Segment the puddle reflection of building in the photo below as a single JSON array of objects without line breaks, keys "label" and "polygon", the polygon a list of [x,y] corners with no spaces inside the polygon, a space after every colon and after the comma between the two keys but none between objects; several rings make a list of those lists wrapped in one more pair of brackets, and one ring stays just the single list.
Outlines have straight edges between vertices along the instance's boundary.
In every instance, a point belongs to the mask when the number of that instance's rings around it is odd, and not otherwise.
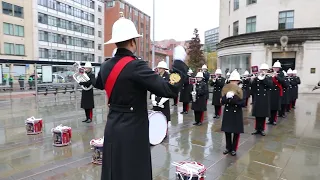
[{"label": "puddle reflection of building", "polygon": [[194,131],[191,132],[191,142],[192,146],[190,153],[190,157],[196,161],[199,161],[204,159],[205,153],[204,155],[205,150],[205,146],[207,141],[208,125],[208,123],[206,122],[201,125],[203,126],[195,127]]}]

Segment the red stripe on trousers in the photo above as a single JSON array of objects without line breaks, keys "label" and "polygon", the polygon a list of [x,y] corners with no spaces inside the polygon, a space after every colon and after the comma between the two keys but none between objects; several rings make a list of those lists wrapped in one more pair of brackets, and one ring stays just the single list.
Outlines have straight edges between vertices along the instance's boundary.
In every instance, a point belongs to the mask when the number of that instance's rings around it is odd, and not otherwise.
[{"label": "red stripe on trousers", "polygon": [[201,113],[201,118],[200,122],[202,123],[204,120],[204,112]]},{"label": "red stripe on trousers", "polygon": [[189,109],[189,102],[186,106],[186,110],[188,113]]},{"label": "red stripe on trousers", "polygon": [[238,134],[238,137],[236,141],[237,141],[236,144],[236,148],[235,149],[237,152],[239,145],[240,134]]},{"label": "red stripe on trousers", "polygon": [[278,112],[276,112],[274,119],[275,122],[277,122],[278,116]]},{"label": "red stripe on trousers", "polygon": [[92,120],[93,115],[93,111],[94,110],[90,109],[89,114],[90,119]]},{"label": "red stripe on trousers", "polygon": [[219,111],[218,115],[219,114],[220,117],[222,113],[222,107],[220,105]]}]

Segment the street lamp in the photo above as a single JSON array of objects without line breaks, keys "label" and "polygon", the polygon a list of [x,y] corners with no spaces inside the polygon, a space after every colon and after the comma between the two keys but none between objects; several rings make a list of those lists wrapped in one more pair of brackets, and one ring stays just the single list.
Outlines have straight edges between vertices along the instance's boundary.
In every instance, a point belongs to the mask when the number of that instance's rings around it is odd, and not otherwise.
[{"label": "street lamp", "polygon": [[154,70],[155,64],[155,0],[153,0],[153,37],[152,52],[152,67]]}]

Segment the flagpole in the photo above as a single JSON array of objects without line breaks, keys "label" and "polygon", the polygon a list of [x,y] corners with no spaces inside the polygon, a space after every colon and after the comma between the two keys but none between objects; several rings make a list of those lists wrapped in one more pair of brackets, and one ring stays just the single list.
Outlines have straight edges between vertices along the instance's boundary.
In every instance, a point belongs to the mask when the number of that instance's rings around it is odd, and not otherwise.
[{"label": "flagpole", "polygon": [[152,52],[152,67],[154,70],[155,66],[155,0],[153,0],[153,37]]}]

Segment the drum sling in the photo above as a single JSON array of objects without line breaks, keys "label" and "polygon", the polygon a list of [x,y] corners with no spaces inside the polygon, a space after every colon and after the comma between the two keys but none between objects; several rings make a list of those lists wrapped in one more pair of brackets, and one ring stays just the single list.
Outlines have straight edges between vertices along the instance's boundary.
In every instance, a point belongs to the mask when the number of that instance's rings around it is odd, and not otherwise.
[{"label": "drum sling", "polygon": [[114,86],[117,79],[119,75],[122,71],[125,66],[130,62],[134,60],[135,60],[135,58],[130,56],[126,56],[119,60],[112,69],[106,81],[105,86],[105,90],[107,94],[108,98],[108,103],[110,100],[113,89]]}]

